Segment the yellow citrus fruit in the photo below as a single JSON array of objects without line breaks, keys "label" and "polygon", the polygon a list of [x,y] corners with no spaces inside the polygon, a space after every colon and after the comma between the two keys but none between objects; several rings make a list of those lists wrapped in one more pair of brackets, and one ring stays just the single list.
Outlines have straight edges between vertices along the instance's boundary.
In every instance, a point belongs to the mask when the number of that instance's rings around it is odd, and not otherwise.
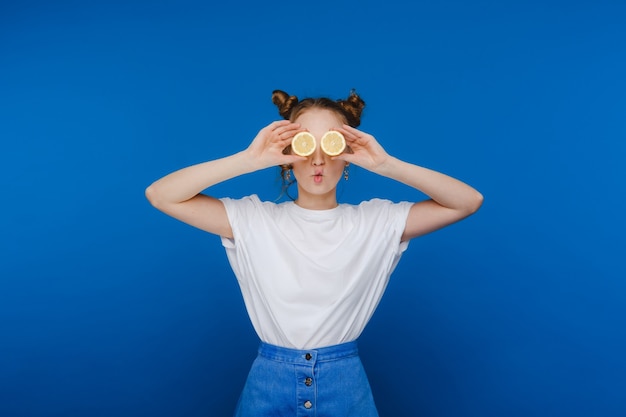
[{"label": "yellow citrus fruit", "polygon": [[300,156],[309,156],[315,151],[316,147],[316,142],[315,138],[311,133],[307,132],[300,132],[293,137],[291,145],[292,151],[296,154]]},{"label": "yellow citrus fruit", "polygon": [[330,156],[336,156],[340,154],[345,150],[346,146],[346,142],[344,136],[340,132],[331,130],[324,134],[320,141],[321,145],[321,149]]}]

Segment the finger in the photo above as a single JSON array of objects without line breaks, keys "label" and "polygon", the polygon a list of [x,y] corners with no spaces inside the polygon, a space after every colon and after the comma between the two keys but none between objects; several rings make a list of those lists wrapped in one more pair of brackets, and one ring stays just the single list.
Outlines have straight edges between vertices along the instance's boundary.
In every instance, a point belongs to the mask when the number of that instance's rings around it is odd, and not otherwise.
[{"label": "finger", "polygon": [[300,125],[295,123],[290,123],[290,124],[277,127],[273,132],[276,136],[282,139],[286,137],[289,137],[295,135],[295,134],[300,127]]},{"label": "finger", "polygon": [[284,121],[276,122],[275,123],[275,124],[270,125],[272,128],[274,130],[287,128],[291,126],[300,125],[292,122],[288,120],[282,120]]},{"label": "finger", "polygon": [[292,123],[290,120],[281,120],[279,121],[275,121],[268,125],[268,126],[272,131],[276,129],[289,124]]},{"label": "finger", "polygon": [[343,125],[343,126],[337,129],[340,133],[342,133],[347,140],[354,140],[358,138],[360,136],[361,132],[347,125]]},{"label": "finger", "polygon": [[277,143],[282,146],[285,147],[289,145],[291,145],[293,138],[297,133],[304,131],[303,129],[294,129],[296,130],[291,130],[284,132],[277,137]]},{"label": "finger", "polygon": [[308,158],[292,154],[287,154],[282,158],[281,164],[290,164],[301,161],[304,161]]},{"label": "finger", "polygon": [[351,143],[355,143],[361,145],[365,145],[371,140],[372,136],[352,127],[348,125],[343,125],[341,130],[347,142]]},{"label": "finger", "polygon": [[287,148],[291,146],[292,142],[291,138],[286,138],[288,139],[281,139],[280,141],[276,142],[276,146],[281,150],[281,152],[286,150]]},{"label": "finger", "polygon": [[287,120],[283,120],[279,121],[275,121],[262,128],[259,133],[266,137],[268,137],[273,134],[276,130],[284,126],[289,124],[291,122]]},{"label": "finger", "polygon": [[343,124],[342,127],[345,130],[357,135],[364,132],[347,124]]}]

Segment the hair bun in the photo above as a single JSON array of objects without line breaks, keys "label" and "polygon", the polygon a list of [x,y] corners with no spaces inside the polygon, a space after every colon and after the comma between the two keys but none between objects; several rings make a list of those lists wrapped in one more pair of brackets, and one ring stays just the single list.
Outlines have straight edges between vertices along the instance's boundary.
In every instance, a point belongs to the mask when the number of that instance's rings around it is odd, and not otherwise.
[{"label": "hair bun", "polygon": [[365,103],[359,96],[353,88],[346,100],[337,100],[338,103],[344,111],[346,115],[348,120],[348,124],[353,127],[358,127],[360,124],[361,115],[364,107],[365,107]]},{"label": "hair bun", "polygon": [[298,98],[295,96],[290,96],[285,92],[281,90],[274,90],[272,94],[272,102],[278,107],[279,113],[284,119],[289,119],[292,111],[294,107],[298,104]]}]

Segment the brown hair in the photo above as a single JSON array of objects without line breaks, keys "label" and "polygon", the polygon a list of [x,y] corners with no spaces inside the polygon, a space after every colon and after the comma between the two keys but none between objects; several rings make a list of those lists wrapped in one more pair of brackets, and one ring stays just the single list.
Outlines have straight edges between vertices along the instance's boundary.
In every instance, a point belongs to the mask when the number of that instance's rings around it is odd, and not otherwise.
[{"label": "brown hair", "polygon": [[323,97],[317,98],[307,98],[300,100],[295,96],[289,96],[286,92],[279,90],[274,90],[272,96],[272,101],[278,107],[279,113],[284,119],[294,120],[304,111],[311,108],[319,108],[328,109],[334,111],[341,116],[344,121],[349,125],[356,128],[360,125],[361,113],[366,104],[353,89],[346,100],[341,99],[334,101],[328,98]]},{"label": "brown hair", "polygon": [[[361,116],[365,103],[353,88],[350,93],[347,99],[334,101],[331,99],[323,97],[315,98],[307,98],[300,100],[295,96],[291,96],[282,90],[274,90],[272,94],[272,102],[278,107],[279,113],[284,119],[293,121],[306,110],[313,108],[327,109],[333,111],[341,117],[345,123],[352,127],[357,128],[360,124]],[[286,194],[292,201],[293,199],[288,192],[288,187],[296,181],[288,175],[291,165],[282,165],[280,174],[282,181],[282,191],[281,196]],[[291,147],[289,146],[282,152],[286,154],[291,153]],[[352,151],[348,147],[348,152]]]}]

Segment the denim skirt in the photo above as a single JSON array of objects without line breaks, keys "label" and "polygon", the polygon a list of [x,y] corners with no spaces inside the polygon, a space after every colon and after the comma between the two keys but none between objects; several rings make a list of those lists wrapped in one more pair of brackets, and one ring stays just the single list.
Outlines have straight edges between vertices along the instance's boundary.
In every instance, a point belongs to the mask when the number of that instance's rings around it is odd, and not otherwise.
[{"label": "denim skirt", "polygon": [[236,409],[235,417],[371,417],[378,417],[370,386],[358,353],[356,341],[318,349],[297,350],[261,343],[257,356],[252,366]]}]

